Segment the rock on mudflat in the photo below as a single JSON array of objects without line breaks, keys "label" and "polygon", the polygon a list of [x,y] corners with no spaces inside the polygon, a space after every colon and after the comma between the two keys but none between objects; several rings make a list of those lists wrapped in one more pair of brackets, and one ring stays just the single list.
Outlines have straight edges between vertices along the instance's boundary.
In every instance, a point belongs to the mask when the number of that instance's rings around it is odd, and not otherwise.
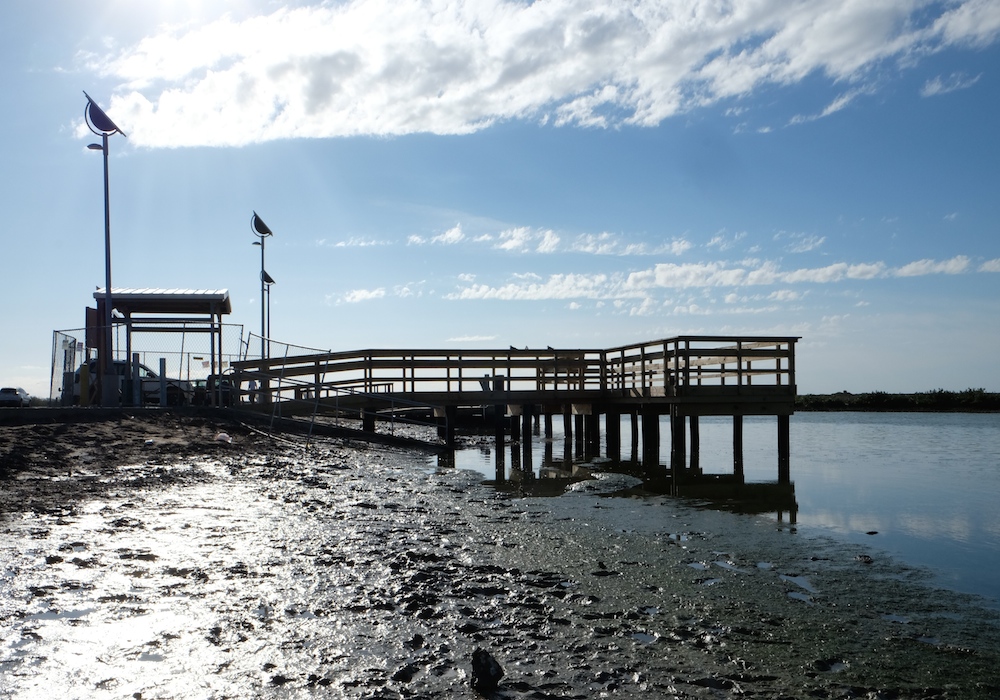
[{"label": "rock on mudflat", "polygon": [[472,654],[472,672],[471,685],[479,694],[486,695],[495,691],[504,672],[497,660],[488,652],[478,647]]}]

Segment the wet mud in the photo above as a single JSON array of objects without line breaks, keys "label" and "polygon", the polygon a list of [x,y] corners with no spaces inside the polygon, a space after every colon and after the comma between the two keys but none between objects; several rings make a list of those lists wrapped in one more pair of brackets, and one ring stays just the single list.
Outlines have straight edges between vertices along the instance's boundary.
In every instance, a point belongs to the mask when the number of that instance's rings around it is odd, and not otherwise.
[{"label": "wet mud", "polygon": [[8,472],[0,487],[0,696],[12,698],[411,698],[478,697],[472,686],[472,658],[477,648],[494,657],[504,674],[484,692],[495,698],[655,697],[660,698],[994,698],[1000,695],[1000,622],[996,611],[969,597],[930,589],[920,572],[902,568],[874,552],[800,534],[765,519],[700,509],[663,496],[631,496],[628,482],[611,474],[570,486],[559,498],[521,498],[494,490],[473,473],[425,468],[426,456],[331,440],[273,439],[243,426],[167,415],[92,424],[2,427],[0,457]]}]

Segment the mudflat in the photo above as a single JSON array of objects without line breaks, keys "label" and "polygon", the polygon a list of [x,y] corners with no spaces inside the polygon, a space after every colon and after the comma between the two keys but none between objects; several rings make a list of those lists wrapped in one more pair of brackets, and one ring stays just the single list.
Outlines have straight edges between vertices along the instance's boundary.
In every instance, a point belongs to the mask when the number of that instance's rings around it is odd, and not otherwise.
[{"label": "mudflat", "polygon": [[476,697],[470,683],[474,650],[488,651],[504,671],[493,698],[675,697],[1000,698],[1000,613],[976,598],[930,588],[924,573],[900,566],[877,552],[798,533],[794,527],[637,491],[627,479],[610,473],[575,485],[557,498],[522,498],[493,490],[476,474],[431,468],[424,454],[358,442],[267,434],[239,422],[165,412],[0,427],[0,697],[158,698],[337,697],[386,698]]}]

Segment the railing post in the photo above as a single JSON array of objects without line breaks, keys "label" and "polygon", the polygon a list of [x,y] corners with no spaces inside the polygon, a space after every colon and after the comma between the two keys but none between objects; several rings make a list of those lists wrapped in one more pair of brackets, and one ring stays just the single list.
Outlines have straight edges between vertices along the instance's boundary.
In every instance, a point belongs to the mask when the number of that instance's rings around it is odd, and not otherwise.
[{"label": "railing post", "polygon": [[737,377],[738,394],[742,392],[743,383],[742,354],[742,340],[737,340],[736,355]]}]

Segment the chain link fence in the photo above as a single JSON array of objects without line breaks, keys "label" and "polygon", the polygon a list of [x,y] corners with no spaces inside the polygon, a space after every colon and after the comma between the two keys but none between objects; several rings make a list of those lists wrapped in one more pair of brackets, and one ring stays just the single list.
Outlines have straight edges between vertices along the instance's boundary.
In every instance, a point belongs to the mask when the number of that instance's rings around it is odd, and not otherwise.
[{"label": "chain link fence", "polygon": [[[173,328],[160,331],[132,331],[130,345],[124,324],[116,324],[113,333],[114,360],[117,365],[130,365],[135,355],[140,365],[141,391],[143,402],[156,401],[152,394],[157,394],[162,361],[163,373],[171,387],[180,387],[185,395],[178,398],[184,403],[199,402],[212,375],[224,375],[229,372],[231,363],[247,357],[249,338],[244,338],[242,324],[221,324],[221,331],[214,338],[222,346],[213,348],[213,335],[207,331],[207,325]],[[96,350],[87,346],[85,328],[53,331],[53,341],[49,400],[66,405],[90,402],[88,397],[83,399],[80,374],[89,374],[91,366],[96,366]],[[131,369],[122,371],[127,381]],[[123,394],[123,401],[129,403],[129,396]]]}]

